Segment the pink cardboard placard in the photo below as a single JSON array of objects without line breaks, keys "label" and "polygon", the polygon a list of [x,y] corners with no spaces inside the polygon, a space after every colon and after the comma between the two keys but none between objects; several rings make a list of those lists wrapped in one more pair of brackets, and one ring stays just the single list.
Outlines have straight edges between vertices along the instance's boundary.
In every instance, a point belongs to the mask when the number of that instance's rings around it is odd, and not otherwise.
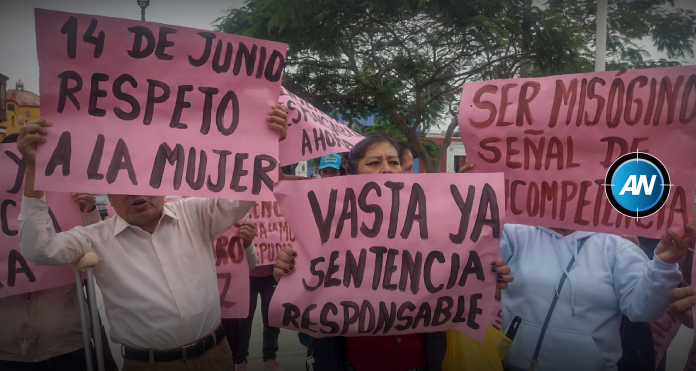
[{"label": "pink cardboard placard", "polygon": [[47,190],[156,195],[181,195],[258,200],[272,200],[272,182],[277,180],[278,134],[267,126],[266,119],[272,105],[278,102],[286,45],[234,35],[140,21],[60,12],[37,9],[35,15],[43,118],[54,123],[45,143],[38,148],[36,183],[38,188]]},{"label": "pink cardboard placard", "polygon": [[257,202],[250,213],[250,221],[256,223],[257,227],[257,234],[254,240],[258,259],[256,266],[270,265],[274,265],[279,251],[286,246],[298,251],[302,250],[292,230],[283,216],[281,212],[277,201],[265,201],[261,202]]},{"label": "pink cardboard placard", "polygon": [[295,271],[281,280],[269,308],[271,325],[304,332],[314,337],[384,335],[432,332],[455,328],[481,341],[490,319],[496,288],[496,274],[490,270],[490,262],[498,256],[504,211],[498,204],[502,199],[504,182],[502,173],[488,174],[363,175],[316,180],[311,182],[281,182],[274,192],[286,218],[303,247],[296,258]]},{"label": "pink cardboard placard", "polygon": [[245,251],[238,232],[239,223],[231,228],[221,236],[217,238],[213,247],[214,252],[220,299],[222,318],[247,318],[249,310],[250,288],[249,269]]},{"label": "pink cardboard placard", "polygon": [[[690,219],[696,181],[696,92],[696,65],[668,68],[590,73],[547,77],[475,82],[464,85],[459,112],[459,122],[462,140],[468,153],[467,161],[477,165],[472,172],[505,172],[507,221],[513,223],[658,238],[668,228],[683,234],[683,227]],[[621,155],[634,151],[647,152],[658,158],[666,167],[673,185],[666,206],[650,217],[635,219],[624,217],[608,203],[603,186],[608,168]]]},{"label": "pink cardboard placard", "polygon": [[282,164],[291,164],[310,159],[320,157],[324,155],[349,151],[353,146],[363,139],[364,137],[313,106],[301,98],[281,87],[280,102],[288,114],[288,137],[280,143],[280,160]]},{"label": "pink cardboard placard", "polygon": [[[19,225],[18,218],[20,210],[23,191],[24,171],[24,163],[14,143],[0,144],[0,196],[0,298],[10,296],[47,289],[75,282],[74,272],[70,267],[64,266],[57,267],[37,265],[28,261],[22,256],[18,241]],[[46,199],[50,207],[50,214],[56,231],[68,230],[78,225],[82,225],[82,220],[78,205],[68,193],[46,192]]]}]

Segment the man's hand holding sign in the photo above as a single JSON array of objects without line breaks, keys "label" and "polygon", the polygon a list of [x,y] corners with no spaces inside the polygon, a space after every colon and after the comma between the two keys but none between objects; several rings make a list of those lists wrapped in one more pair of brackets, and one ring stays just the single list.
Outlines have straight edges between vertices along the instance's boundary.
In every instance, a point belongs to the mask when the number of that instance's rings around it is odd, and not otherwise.
[{"label": "man's hand holding sign", "polygon": [[96,205],[96,200],[95,196],[89,193],[72,193],[71,195],[76,203],[77,202],[79,206],[82,213],[86,213],[90,212],[95,209]]},{"label": "man's hand holding sign", "polygon": [[244,221],[240,223],[239,231],[239,235],[242,240],[243,246],[245,248],[249,248],[257,232],[256,225],[255,223],[248,221]]}]

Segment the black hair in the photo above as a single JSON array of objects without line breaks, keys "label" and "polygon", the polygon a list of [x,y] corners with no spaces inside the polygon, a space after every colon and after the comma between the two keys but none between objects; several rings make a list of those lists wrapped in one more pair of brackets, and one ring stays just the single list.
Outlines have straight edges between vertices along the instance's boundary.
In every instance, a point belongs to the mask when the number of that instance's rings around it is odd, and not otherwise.
[{"label": "black hair", "polygon": [[402,156],[406,154],[407,153],[411,153],[413,156],[413,152],[410,147],[408,143],[402,141],[398,141],[398,143],[400,146],[401,153],[400,154],[400,159],[402,159]]},{"label": "black hair", "polygon": [[358,162],[365,157],[368,150],[374,146],[381,143],[389,143],[396,150],[398,158],[401,159],[402,152],[402,148],[398,141],[382,133],[375,133],[366,137],[354,146],[350,151],[348,157],[348,174],[358,174],[357,167]]},{"label": "black hair", "polygon": [[18,133],[14,133],[7,136],[2,140],[2,143],[16,143],[18,139],[19,135]]},{"label": "black hair", "polygon": [[347,164],[349,152],[341,152],[340,154],[342,161],[342,163],[339,169],[339,174],[340,176],[344,176],[347,175],[347,172],[343,165],[343,160],[345,160]]}]

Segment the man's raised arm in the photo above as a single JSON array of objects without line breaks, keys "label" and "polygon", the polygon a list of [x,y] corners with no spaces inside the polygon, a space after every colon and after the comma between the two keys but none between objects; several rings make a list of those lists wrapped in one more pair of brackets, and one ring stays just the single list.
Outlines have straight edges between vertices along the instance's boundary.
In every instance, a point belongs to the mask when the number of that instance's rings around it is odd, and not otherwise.
[{"label": "man's raised arm", "polygon": [[20,225],[19,238],[19,244],[23,255],[29,260],[39,264],[48,265],[64,265],[77,262],[91,246],[90,241],[77,229],[57,234],[54,229],[44,192],[35,190],[34,185],[36,154],[37,145],[44,142],[47,131],[52,124],[45,120],[35,120],[23,125],[17,143],[18,149],[22,154],[26,164],[25,185],[19,218]]}]

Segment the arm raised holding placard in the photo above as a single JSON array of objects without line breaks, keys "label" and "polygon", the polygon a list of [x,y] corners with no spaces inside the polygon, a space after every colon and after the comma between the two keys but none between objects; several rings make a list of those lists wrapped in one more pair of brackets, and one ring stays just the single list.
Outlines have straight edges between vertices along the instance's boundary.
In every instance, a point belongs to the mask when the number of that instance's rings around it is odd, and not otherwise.
[{"label": "arm raised holding placard", "polygon": [[651,262],[634,243],[618,236],[599,233],[510,224],[505,224],[499,255],[508,260],[517,281],[502,293],[503,328],[516,316],[521,316],[522,322],[515,340],[506,358],[507,364],[517,367],[528,367],[540,337],[540,329],[545,328],[537,370],[555,370],[569,364],[576,365],[572,369],[610,370],[605,365],[618,363],[621,353],[621,343],[618,329],[623,313],[633,322],[647,322],[660,318],[667,309],[667,292],[681,282],[681,276],[676,263],[687,248],[689,239],[693,238],[693,230],[689,225],[686,238],[680,237],[669,231],[662,239]]},{"label": "arm raised holding placard", "polygon": [[243,246],[245,250],[247,259],[249,266],[249,270],[253,270],[256,265],[258,257],[257,258],[256,248],[253,241],[256,236],[257,232],[257,228],[255,223],[248,221],[242,221],[239,230],[239,235],[242,240]]},{"label": "arm raised holding placard", "polygon": [[[56,234],[49,214],[44,192],[35,190],[34,185],[36,154],[38,143],[45,143],[45,136],[53,123],[41,119],[29,122],[22,127],[17,143],[18,149],[22,154],[26,164],[24,196],[21,204],[19,240],[21,247],[27,246],[29,249],[22,248],[22,253],[28,260],[47,265],[64,265],[77,262],[91,247],[91,241],[79,232],[79,227],[60,235]],[[24,245],[22,241],[32,241]]]}]

